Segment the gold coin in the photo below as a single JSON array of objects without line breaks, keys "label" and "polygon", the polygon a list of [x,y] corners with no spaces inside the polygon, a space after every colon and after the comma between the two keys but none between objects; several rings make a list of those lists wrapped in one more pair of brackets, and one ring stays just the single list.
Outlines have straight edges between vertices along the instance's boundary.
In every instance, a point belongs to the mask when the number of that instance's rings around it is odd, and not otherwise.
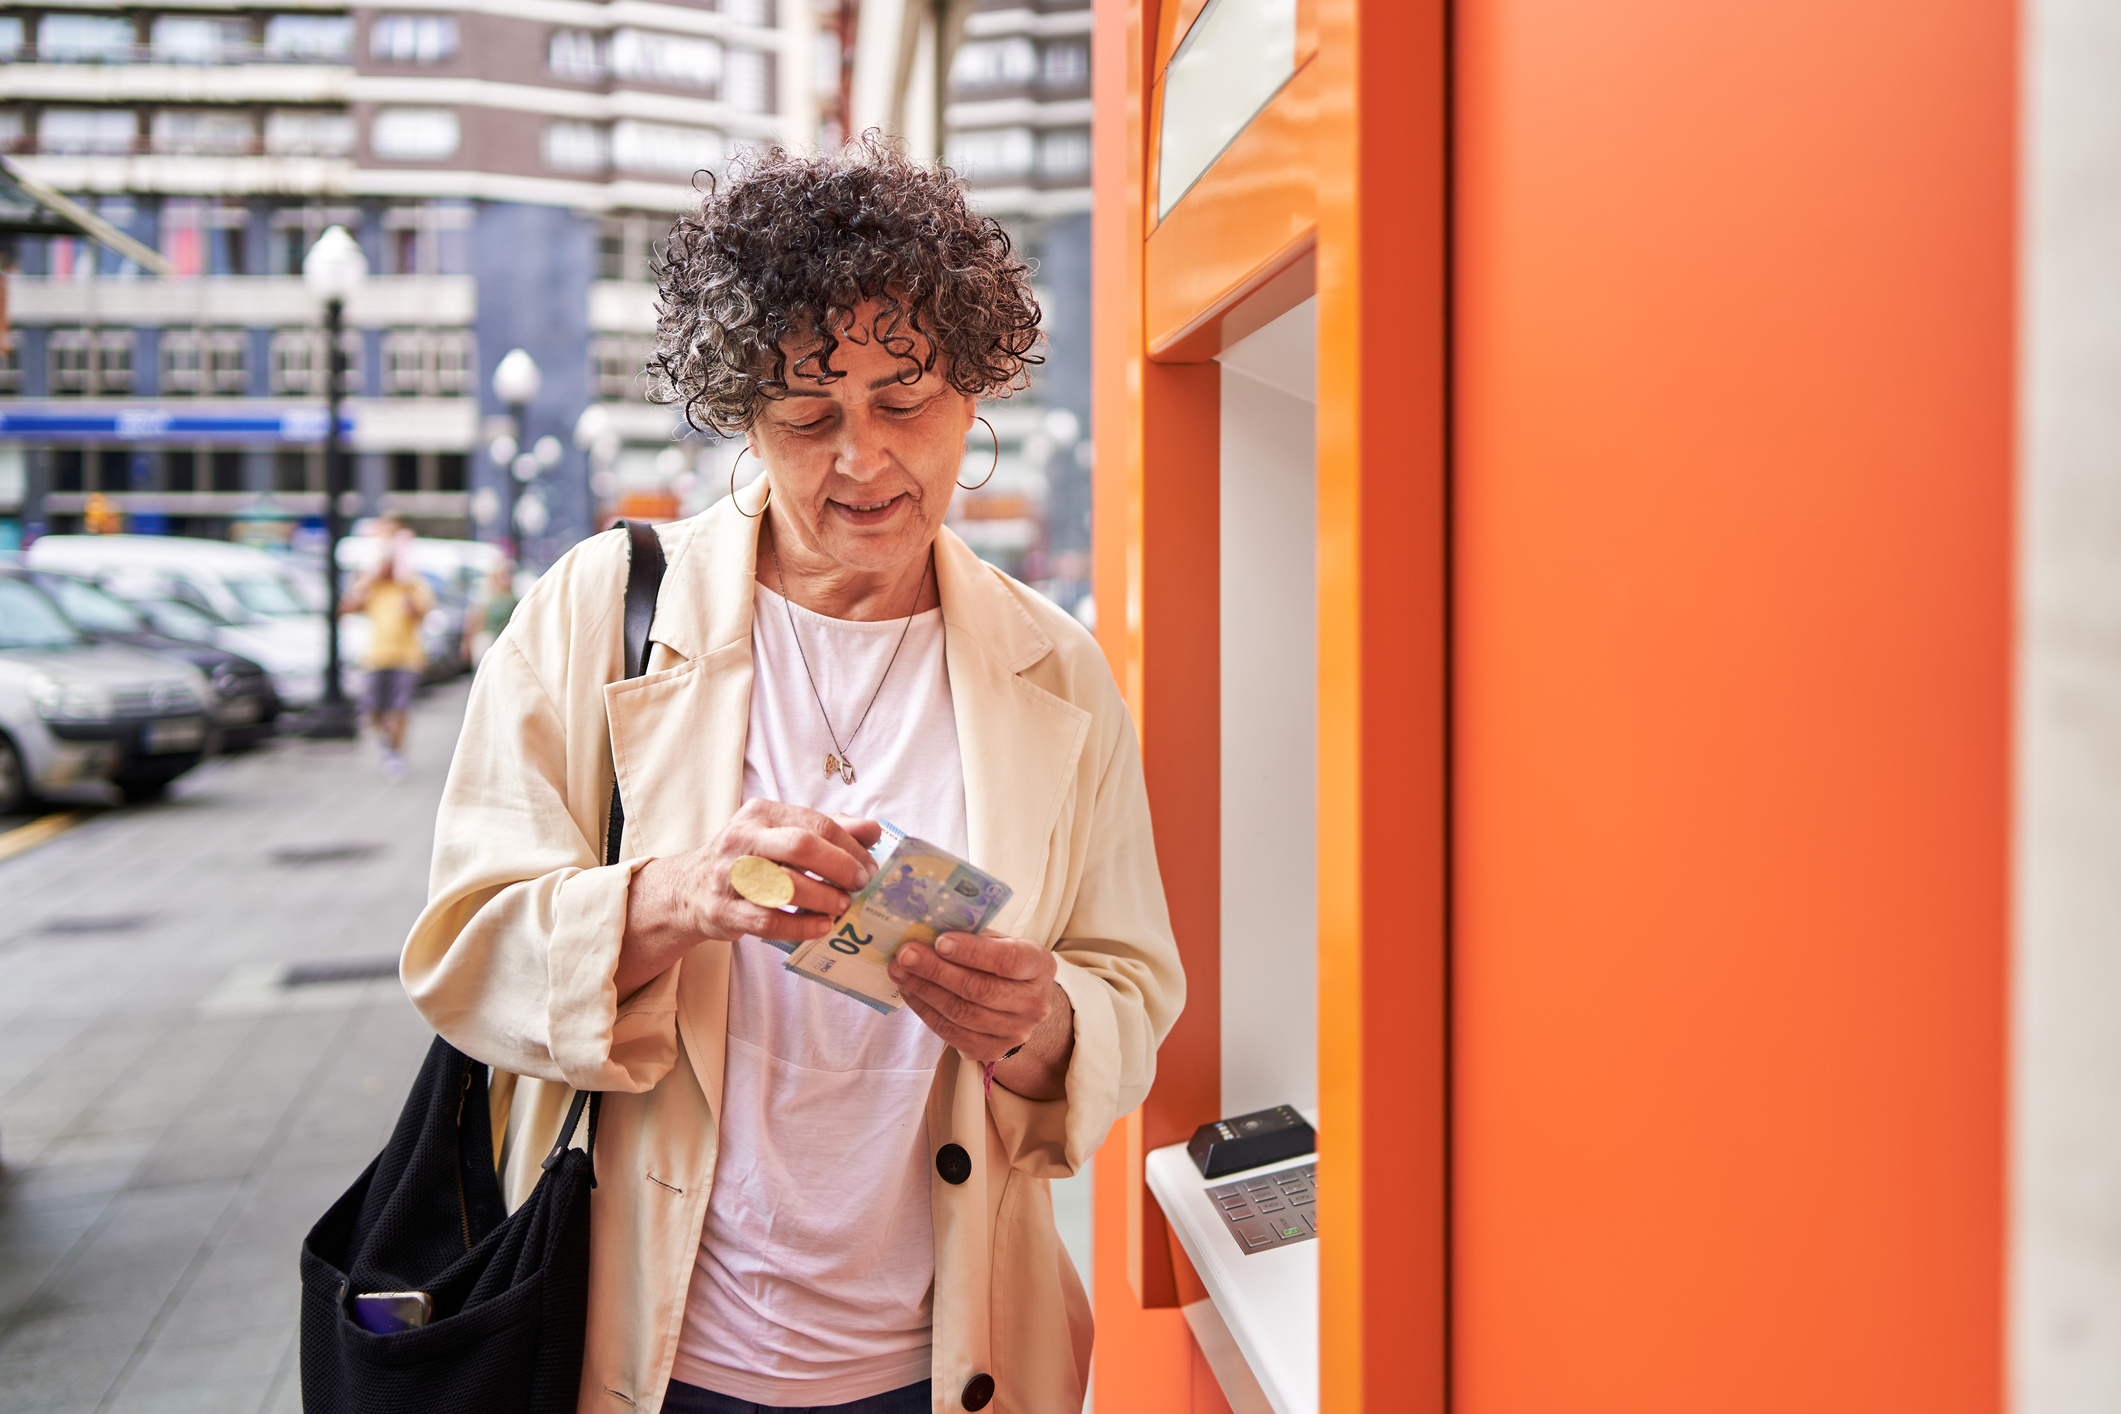
[{"label": "gold coin", "polygon": [[730,865],[729,876],[732,887],[747,900],[764,907],[779,908],[789,905],[794,898],[794,883],[787,871],[779,864],[763,857],[746,855],[738,858]]}]

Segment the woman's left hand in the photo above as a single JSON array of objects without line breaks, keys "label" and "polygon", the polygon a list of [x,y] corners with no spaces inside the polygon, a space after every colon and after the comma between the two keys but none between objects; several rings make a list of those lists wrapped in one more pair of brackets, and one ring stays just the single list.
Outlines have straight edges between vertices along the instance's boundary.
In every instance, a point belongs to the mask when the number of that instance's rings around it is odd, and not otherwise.
[{"label": "woman's left hand", "polygon": [[[909,1007],[941,1039],[975,1061],[996,1063],[995,1078],[1020,1095],[1036,1099],[1060,1098],[1073,1041],[1072,1004],[1055,980],[1059,963],[1049,948],[1022,939],[957,932],[940,935],[932,948],[911,942],[899,948],[888,971]],[[1004,1060],[1005,1053],[1020,1046],[1019,1054]]]}]

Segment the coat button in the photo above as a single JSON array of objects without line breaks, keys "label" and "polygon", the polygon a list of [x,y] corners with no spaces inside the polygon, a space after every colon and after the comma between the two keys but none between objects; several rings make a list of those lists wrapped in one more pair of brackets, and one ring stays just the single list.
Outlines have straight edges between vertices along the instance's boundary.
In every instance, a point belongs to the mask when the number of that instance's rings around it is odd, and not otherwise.
[{"label": "coat button", "polygon": [[967,1411],[978,1411],[984,1409],[992,1400],[996,1391],[995,1381],[989,1374],[980,1373],[968,1380],[961,1394],[961,1402]]},{"label": "coat button", "polygon": [[[970,1176],[972,1171],[971,1161],[966,1150],[956,1143],[948,1143],[938,1150],[935,1162],[938,1173],[947,1182],[953,1185],[963,1184]],[[987,1386],[991,1395],[991,1379]],[[969,1408],[977,1408],[981,1405],[968,1405]],[[981,1375],[978,1379],[988,1378]]]}]

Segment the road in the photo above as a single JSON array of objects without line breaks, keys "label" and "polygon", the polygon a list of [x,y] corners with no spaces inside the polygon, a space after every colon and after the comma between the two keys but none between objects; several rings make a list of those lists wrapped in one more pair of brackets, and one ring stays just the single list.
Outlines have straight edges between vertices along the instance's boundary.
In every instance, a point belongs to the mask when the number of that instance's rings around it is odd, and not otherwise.
[{"label": "road", "polygon": [[[404,781],[385,783],[369,747],[279,740],[250,755],[211,761],[178,782],[168,802],[102,812],[0,866],[0,1414],[298,1411],[296,1259],[302,1235],[382,1145],[430,1038],[395,981],[395,955],[423,899],[434,815],[467,688],[462,682],[428,691],[415,708]],[[1062,1235],[1088,1283],[1088,1174],[1054,1190]]]}]

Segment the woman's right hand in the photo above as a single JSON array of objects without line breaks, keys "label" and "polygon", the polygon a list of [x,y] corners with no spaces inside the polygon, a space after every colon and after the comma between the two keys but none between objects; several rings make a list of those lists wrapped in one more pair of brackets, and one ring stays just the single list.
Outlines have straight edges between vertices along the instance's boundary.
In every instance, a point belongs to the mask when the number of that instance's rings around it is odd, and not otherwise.
[{"label": "woman's right hand", "polygon": [[[881,836],[877,822],[850,816],[833,816],[803,807],[755,798],[746,802],[709,845],[685,854],[654,859],[634,873],[629,889],[627,927],[614,980],[621,997],[662,973],[693,946],[708,938],[734,939],[745,934],[792,944],[823,936],[877,869],[866,849]],[[744,899],[730,884],[729,866],[745,855],[761,856],[786,866],[794,885],[794,913],[767,908]]]}]

